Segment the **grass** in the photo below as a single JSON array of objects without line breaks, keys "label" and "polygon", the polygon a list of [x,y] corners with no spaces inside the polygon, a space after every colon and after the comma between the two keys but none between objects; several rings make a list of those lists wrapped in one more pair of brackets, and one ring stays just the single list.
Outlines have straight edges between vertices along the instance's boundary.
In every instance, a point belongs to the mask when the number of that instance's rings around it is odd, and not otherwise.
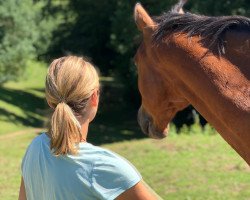
[{"label": "grass", "polygon": [[20,168],[21,160],[28,145],[34,136],[34,132],[32,130],[31,132],[27,131],[26,133],[21,134],[12,136],[4,135],[0,136],[0,143],[1,141],[0,151],[0,199],[9,200],[17,199],[19,190],[20,178],[20,172],[21,174]]},{"label": "grass", "polygon": [[[45,126],[49,115],[49,111],[45,101],[44,89],[44,85],[47,68],[45,64],[34,62],[30,62],[27,68],[27,71],[23,77],[17,82],[13,81],[3,85],[0,89],[0,136],[10,133],[35,128],[40,128]],[[92,142],[98,144],[114,142],[136,138],[140,138],[145,137],[139,133],[139,128],[136,121],[136,111],[127,108],[124,104],[122,97],[122,85],[118,83],[111,77],[101,77],[102,91],[100,102],[100,108],[97,116],[93,124],[90,128],[94,133],[99,133],[98,137],[94,134],[88,139]],[[121,110],[125,110],[121,116]]]},{"label": "grass", "polygon": [[[138,139],[102,145],[104,147],[112,150],[120,154],[129,160],[135,165],[142,175],[147,183],[164,199],[177,200],[250,200],[250,178],[249,174],[250,170],[246,163],[221,139],[219,135],[208,135],[196,134],[186,135],[182,134],[177,136],[173,135],[166,139],[159,141],[148,139]],[[33,131],[27,131],[26,133],[13,136],[14,137],[5,135],[0,137],[1,144],[0,149],[0,199],[10,200],[17,198],[20,181],[20,166],[21,160],[26,148],[35,135]]]},{"label": "grass", "polygon": [[148,184],[164,199],[177,200],[218,200],[250,200],[250,171],[249,167],[222,139],[219,135],[204,135],[200,134],[186,135],[182,134],[175,137],[170,137],[161,141],[157,141],[148,139],[138,140],[113,144],[104,146],[119,153],[131,161],[139,170]]},{"label": "grass", "polygon": [[[108,148],[122,155],[133,163],[138,169],[146,181],[163,199],[176,200],[250,200],[250,168],[225,142],[210,126],[206,126],[203,131],[197,123],[190,128],[184,126],[180,131],[180,135],[175,134],[176,129],[172,126],[169,138],[159,141],[144,138],[136,122],[136,112],[135,110],[125,106],[121,95],[123,87],[111,78],[102,78],[102,89],[100,110],[95,120],[90,127],[88,141],[95,144]],[[38,132],[42,130],[47,119],[48,111],[44,98],[44,80],[46,72],[46,65],[34,62],[30,62],[27,73],[21,78],[19,82],[9,82],[0,88],[0,187],[0,199],[10,200],[17,199],[20,181],[20,168],[21,160],[28,145]]]},{"label": "grass", "polygon": [[27,71],[21,79],[17,82],[13,81],[3,85],[0,89],[0,123],[1,127],[0,131],[0,135],[7,134],[10,132],[26,129],[43,126],[45,119],[44,83],[46,71],[47,71],[46,65],[44,64],[34,62],[30,62],[27,68]]}]

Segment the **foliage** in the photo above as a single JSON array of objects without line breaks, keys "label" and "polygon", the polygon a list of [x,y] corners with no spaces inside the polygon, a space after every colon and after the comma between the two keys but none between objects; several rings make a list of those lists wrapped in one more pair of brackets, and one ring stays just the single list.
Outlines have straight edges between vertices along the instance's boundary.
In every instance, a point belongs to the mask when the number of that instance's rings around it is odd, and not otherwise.
[{"label": "foliage", "polygon": [[[126,1],[120,0],[116,2],[116,6],[113,17],[111,18],[112,24],[110,43],[116,54],[114,61],[115,68],[118,76],[121,81],[126,84],[126,100],[134,103],[137,108],[141,100],[140,99],[137,87],[137,72],[136,68],[134,64],[133,58],[140,43],[141,37],[139,32],[134,22],[133,13],[134,5],[138,2],[134,0]],[[171,1],[159,1],[161,0],[154,1],[150,0],[146,0],[141,2],[145,8],[149,10],[151,14],[156,13],[160,13],[162,8],[168,9],[173,4],[173,0]]]},{"label": "foliage", "polygon": [[[53,58],[72,53],[85,55],[91,59],[100,68],[103,75],[108,75],[115,76],[116,82],[121,82],[125,89],[125,93],[122,103],[129,102],[137,108],[140,102],[140,98],[137,87],[137,72],[133,62],[133,58],[138,47],[141,41],[141,34],[136,28],[133,17],[133,10],[136,0],[108,0],[104,1],[98,0],[94,1],[88,0],[76,0],[72,1],[68,0],[61,1],[41,0],[24,0],[20,1],[14,0],[0,1],[0,83],[20,77],[25,68],[27,60],[34,58],[44,59],[48,62]],[[210,0],[205,1],[195,0],[189,0],[184,10],[209,15],[224,15],[237,14],[250,16],[250,1],[244,0],[224,0],[220,1]],[[177,0],[162,1],[160,0],[142,0],[141,2],[151,16],[158,15],[165,11],[169,10],[171,6],[175,4]],[[174,119],[174,123],[179,127],[185,122],[190,124],[193,120],[190,106],[181,115]]]},{"label": "foliage", "polygon": [[[133,97],[130,101],[138,102],[139,98],[136,93],[137,89],[137,79],[136,68],[134,65],[133,60],[137,47],[138,49],[139,43],[138,43],[141,33],[137,29],[134,22],[133,17],[133,8],[136,2],[137,1],[127,1],[121,0],[116,2],[116,8],[113,17],[111,18],[112,24],[111,34],[111,38],[110,42],[112,46],[116,53],[116,56],[114,60],[114,64],[120,78],[127,86],[127,92],[128,96]],[[218,1],[210,0],[208,1],[190,0],[187,5],[187,11],[190,10],[197,13],[212,15],[226,15],[237,14],[246,15],[250,16],[250,5],[249,1],[245,0],[240,0],[236,1],[230,0]],[[141,3],[149,13],[151,16],[158,15],[165,11],[169,10],[177,1],[172,0],[170,1],[162,1],[143,0]]]},{"label": "foliage", "polygon": [[[113,75],[124,84],[126,89],[124,102],[132,102],[137,108],[140,102],[137,86],[137,72],[133,62],[133,58],[140,43],[141,39],[141,34],[136,28],[133,17],[133,10],[136,0],[111,0],[103,1],[78,0],[74,1],[65,1],[69,3],[65,8],[57,11],[65,15],[65,20],[54,33],[53,38],[53,44],[50,46],[49,53],[52,57],[60,56],[68,53],[83,54],[93,59],[93,61],[101,70],[104,75]],[[226,15],[237,14],[250,16],[250,4],[248,0],[224,0],[220,1],[210,0],[205,1],[195,0],[189,0],[184,10],[209,15]],[[160,1],[162,0],[142,0],[141,2],[151,16],[158,15],[165,11],[168,11],[178,0]],[[185,118],[185,122],[190,121],[189,117],[191,108],[189,108],[184,116],[179,117],[182,119]],[[182,120],[176,119],[175,123],[183,124]]]},{"label": "foliage", "polygon": [[[52,58],[71,53],[78,54],[83,54],[93,59],[94,63],[99,67],[104,75],[115,75],[121,82],[126,84],[126,93],[134,104],[138,105],[139,97],[136,85],[136,69],[133,63],[133,56],[139,43],[138,42],[139,35],[133,20],[133,8],[136,2],[135,0],[126,1],[122,0],[94,1],[95,2],[87,0],[83,1],[78,0],[76,1],[68,1],[67,9],[62,9],[61,12],[66,16],[64,21],[54,33],[53,43],[50,47],[48,53]],[[159,11],[161,6],[166,7],[170,5],[173,1],[163,2],[158,0],[156,5],[153,1],[146,1],[145,5]]]},{"label": "foliage", "polygon": [[32,0],[21,0],[23,1],[11,0],[6,1],[4,0],[0,0],[0,83],[6,82],[8,80],[12,80],[20,77],[26,65],[27,60],[31,59],[36,57],[38,53],[42,53],[47,49],[50,39],[50,35],[53,28],[55,24],[55,20],[51,23],[50,17],[43,18],[42,12],[45,5],[45,1],[40,1],[34,4]]},{"label": "foliage", "polygon": [[112,61],[114,58],[114,52],[109,44],[111,24],[110,19],[114,10],[115,0],[102,1],[98,0],[97,1],[85,0],[77,0],[75,1],[63,1],[64,5],[56,11],[59,16],[63,16],[63,19],[59,25],[57,29],[53,34],[53,42],[48,50],[48,55],[53,58],[67,54],[74,54],[85,55],[91,59],[93,58],[94,62],[98,67],[102,68],[102,73],[107,74],[112,67]]},{"label": "foliage", "polygon": [[219,1],[211,0],[202,1],[198,0],[190,0],[185,7],[186,9],[196,13],[199,13],[205,15],[219,16],[220,15],[237,15],[250,16],[250,2],[247,0],[223,0]]}]

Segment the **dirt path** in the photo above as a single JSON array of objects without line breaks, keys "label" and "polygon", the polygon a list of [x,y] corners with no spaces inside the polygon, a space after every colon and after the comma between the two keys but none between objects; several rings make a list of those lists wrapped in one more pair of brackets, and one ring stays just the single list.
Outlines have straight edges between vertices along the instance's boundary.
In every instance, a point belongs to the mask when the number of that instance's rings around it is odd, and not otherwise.
[{"label": "dirt path", "polygon": [[22,135],[28,132],[32,132],[37,133],[41,132],[45,130],[45,128],[30,128],[32,129],[27,129],[23,130],[10,133],[0,136],[0,140],[3,140],[12,138],[17,136]]}]

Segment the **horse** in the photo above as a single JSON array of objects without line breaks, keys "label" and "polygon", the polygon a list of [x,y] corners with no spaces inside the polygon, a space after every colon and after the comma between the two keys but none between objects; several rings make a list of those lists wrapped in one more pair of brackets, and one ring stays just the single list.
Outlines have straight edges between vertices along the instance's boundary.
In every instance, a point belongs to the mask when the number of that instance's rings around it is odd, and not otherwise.
[{"label": "horse", "polygon": [[137,3],[134,9],[134,17],[137,27],[142,34],[142,41],[135,55],[134,60],[138,74],[138,88],[141,95],[141,105],[138,112],[138,121],[142,131],[150,137],[160,139],[167,136],[169,128],[169,124],[178,111],[179,112],[191,104],[218,132],[227,143],[250,165],[250,19],[242,16],[222,16],[214,17],[204,16],[183,12],[182,7],[186,1],[182,0],[171,10],[157,17],[151,18],[141,4]]}]

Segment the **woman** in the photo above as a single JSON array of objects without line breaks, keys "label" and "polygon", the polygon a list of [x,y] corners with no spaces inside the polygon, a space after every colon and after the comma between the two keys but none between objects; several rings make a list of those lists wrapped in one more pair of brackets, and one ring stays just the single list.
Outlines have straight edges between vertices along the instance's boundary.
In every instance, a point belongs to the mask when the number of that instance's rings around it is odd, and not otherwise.
[{"label": "woman", "polygon": [[78,199],[87,200],[97,199],[140,200],[152,200],[158,198],[143,183],[140,175],[134,167],[127,161],[118,155],[108,150],[94,146],[87,142],[87,137],[89,124],[94,118],[98,109],[99,97],[99,78],[95,69],[91,64],[80,57],[72,56],[68,56],[54,60],[49,67],[46,79],[46,86],[45,90],[47,103],[54,111],[51,120],[49,131],[38,136],[34,139],[28,148],[22,162],[22,178],[19,195],[19,200],[27,199],[30,200],[74,200]]}]

